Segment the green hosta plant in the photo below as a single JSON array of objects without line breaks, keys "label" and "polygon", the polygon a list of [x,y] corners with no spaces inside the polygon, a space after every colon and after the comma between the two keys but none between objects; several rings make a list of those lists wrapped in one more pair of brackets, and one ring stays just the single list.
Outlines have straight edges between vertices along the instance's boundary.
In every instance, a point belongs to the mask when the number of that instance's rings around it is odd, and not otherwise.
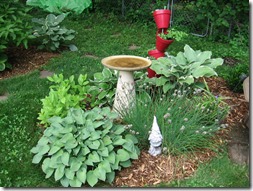
[{"label": "green hosta plant", "polygon": [[159,58],[157,60],[153,60],[150,68],[155,71],[158,75],[162,75],[158,78],[152,78],[147,80],[157,86],[162,86],[165,94],[168,91],[179,87],[186,86],[195,86],[199,84],[195,81],[201,77],[209,77],[217,75],[214,69],[218,66],[223,65],[223,59],[219,58],[211,59],[212,51],[205,51],[203,52],[199,50],[195,51],[188,45],[185,45],[184,52],[180,52],[175,56],[171,56]]},{"label": "green hosta plant", "polygon": [[[55,51],[61,47],[59,46],[66,46],[66,41],[70,41],[74,38],[76,33],[74,30],[70,29],[70,30],[64,27],[61,27],[60,24],[64,19],[66,15],[63,14],[56,16],[53,14],[48,14],[45,19],[43,18],[37,19],[39,18],[33,18],[32,21],[37,24],[39,25],[35,27],[34,32],[34,36],[39,37],[37,38],[42,38],[42,44],[37,48],[41,49],[45,49],[43,48],[53,51]],[[71,51],[76,51],[77,49],[76,45],[70,44],[72,45],[67,45]]]},{"label": "green hosta plant", "polygon": [[100,106],[100,107],[105,105],[110,106],[111,106],[114,100],[117,82],[117,80],[118,72],[110,70],[111,69],[105,68],[104,68],[102,72],[95,73],[94,76],[94,80],[91,80],[92,84],[93,84],[88,91],[91,96],[90,95],[91,101],[90,99],[91,105],[91,107]]},{"label": "green hosta plant", "polygon": [[81,108],[77,109],[71,108],[65,118],[55,117],[51,118],[50,121],[51,125],[45,130],[43,135],[36,146],[32,148],[31,152],[35,154],[32,162],[36,164],[42,161],[42,169],[46,176],[47,179],[53,175],[56,181],[60,180],[61,184],[65,187],[80,187],[87,182],[92,187],[97,184],[99,180],[111,183],[114,179],[116,170],[121,170],[122,167],[129,167],[131,164],[131,159],[137,159],[140,151],[136,145],[138,141],[132,134],[127,134],[124,126],[113,122],[118,116],[117,114],[111,111],[109,107],[99,108],[97,107],[93,109],[85,112]]},{"label": "green hosta plant", "polygon": [[41,100],[42,102],[42,108],[39,114],[38,120],[39,119],[41,124],[46,124],[48,123],[48,119],[54,116],[66,117],[68,111],[70,107],[78,108],[82,107],[83,102],[87,97],[87,91],[89,88],[87,79],[87,75],[80,75],[78,78],[77,83],[75,80],[73,75],[67,79],[64,79],[63,74],[55,75],[51,77],[48,77],[48,80],[56,84],[50,86],[50,91],[48,96]]}]

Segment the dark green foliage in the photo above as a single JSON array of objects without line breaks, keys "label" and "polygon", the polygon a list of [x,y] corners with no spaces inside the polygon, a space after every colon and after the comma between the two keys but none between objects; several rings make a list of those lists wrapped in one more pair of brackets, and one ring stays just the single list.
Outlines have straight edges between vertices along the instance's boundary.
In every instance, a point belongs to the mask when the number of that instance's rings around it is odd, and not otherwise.
[{"label": "dark green foliage", "polygon": [[219,70],[219,76],[221,76],[227,83],[230,89],[235,92],[242,93],[243,93],[243,81],[245,78],[246,77],[250,75],[250,65],[247,63],[238,63],[237,65],[233,66],[224,66],[217,69],[218,72]]},{"label": "dark green foliage", "polygon": [[31,31],[32,31],[32,27],[28,20],[30,17],[29,13],[30,8],[25,7],[20,3],[16,1],[8,1],[6,2],[1,2],[0,7],[0,44],[1,42],[0,49],[0,71],[4,70],[6,66],[7,58],[5,55],[4,51],[7,47],[14,46],[24,45],[25,48],[28,48],[28,41],[33,38]]}]

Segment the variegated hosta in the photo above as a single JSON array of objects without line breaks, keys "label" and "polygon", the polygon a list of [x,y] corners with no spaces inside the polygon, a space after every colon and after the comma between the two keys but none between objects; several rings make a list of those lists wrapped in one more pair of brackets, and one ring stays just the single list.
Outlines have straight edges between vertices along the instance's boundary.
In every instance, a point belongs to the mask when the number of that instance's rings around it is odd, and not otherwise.
[{"label": "variegated hosta", "polygon": [[70,109],[66,118],[54,117],[50,118],[51,125],[45,130],[43,135],[36,146],[32,148],[31,152],[35,154],[32,162],[36,164],[42,161],[42,169],[48,179],[54,174],[55,181],[59,180],[64,187],[79,187],[86,183],[93,187],[99,180],[111,183],[114,179],[116,170],[121,170],[122,167],[129,167],[131,164],[131,159],[137,159],[140,152],[136,145],[138,142],[134,135],[126,133],[123,125],[112,122],[118,117],[117,113],[112,112],[109,107],[106,107],[101,109],[97,107],[93,109],[85,112],[81,109]]},{"label": "variegated hosta", "polygon": [[177,88],[183,85],[184,86],[196,85],[196,80],[200,77],[209,77],[217,75],[214,69],[218,66],[223,64],[223,58],[211,58],[212,52],[210,51],[205,51],[203,52],[199,50],[195,51],[188,45],[185,45],[184,52],[179,52],[176,57],[174,56],[162,57],[152,61],[151,69],[155,71],[157,74],[162,75],[158,78],[152,78],[147,80],[157,86],[163,86],[164,93],[170,90]]}]

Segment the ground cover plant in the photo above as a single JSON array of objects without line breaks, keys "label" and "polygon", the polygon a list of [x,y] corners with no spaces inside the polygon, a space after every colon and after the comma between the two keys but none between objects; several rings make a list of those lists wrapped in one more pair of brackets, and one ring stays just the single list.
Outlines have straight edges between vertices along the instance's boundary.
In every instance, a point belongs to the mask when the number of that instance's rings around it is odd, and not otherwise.
[{"label": "ground cover plant", "polygon": [[[73,42],[77,45],[78,51],[74,52],[62,51],[59,57],[51,59],[47,65],[26,75],[0,80],[0,96],[6,92],[10,95],[6,101],[0,101],[0,137],[2,142],[0,160],[0,185],[4,187],[56,187],[63,186],[52,177],[46,179],[40,165],[32,164],[34,154],[29,151],[36,146],[45,129],[38,127],[39,120],[37,119],[43,105],[40,101],[50,94],[50,87],[54,84],[46,79],[40,78],[40,70],[49,70],[59,75],[62,74],[66,80],[73,75],[76,81],[80,75],[87,74],[87,79],[94,81],[95,73],[101,73],[103,70],[100,60],[104,57],[116,54],[131,54],[146,57],[148,49],[154,48],[154,25],[148,26],[136,23],[129,23],[118,20],[114,15],[108,14],[104,15],[98,13],[82,16],[82,19],[74,18],[71,19],[67,18],[63,21],[66,26],[78,32]],[[188,42],[189,38],[174,43],[172,47],[168,50],[169,54],[175,55],[184,48],[185,44],[189,44],[194,50],[208,50],[212,51],[214,57],[230,57],[236,54],[236,51],[230,48],[229,44],[224,44],[205,41],[190,37],[191,43]],[[128,131],[133,134],[140,140],[142,136],[148,136],[148,131],[135,129],[137,125],[133,123],[132,126],[128,126]],[[237,174],[238,169],[248,171],[247,167],[238,166],[231,169],[230,174],[232,178],[237,179],[241,178],[241,174]],[[177,131],[181,133],[180,128],[188,122],[193,122],[189,117],[187,122],[181,117],[182,121],[178,121]],[[220,176],[225,181],[221,184],[212,184],[216,186],[221,185],[225,187],[231,185],[231,181],[226,180],[225,176]],[[205,103],[211,103],[218,98],[211,96],[205,100],[201,100]],[[218,167],[225,172],[229,166],[235,167],[233,163],[227,166],[222,164]],[[163,93],[161,93],[156,103],[160,105],[164,102]],[[161,119],[160,124],[165,124],[164,116],[168,111],[160,113]],[[150,98],[145,94],[140,94],[142,102]],[[245,182],[237,186],[248,186],[249,178],[245,177]],[[174,117],[171,112],[171,117],[166,118],[167,121],[177,119],[176,112]],[[146,118],[143,125],[152,123],[152,119]],[[248,62],[247,58],[238,55],[238,59]],[[167,152],[173,152],[176,154],[182,152],[175,149]],[[135,123],[141,123],[136,114]],[[108,83],[108,79],[101,79],[101,82]],[[219,108],[218,105],[214,105],[214,112]],[[212,168],[207,168],[208,172],[212,173]],[[146,115],[153,115],[153,110],[150,110],[150,114]],[[218,158],[221,164],[225,162]],[[149,146],[143,144],[141,148]],[[213,119],[211,115],[210,120],[214,123]],[[145,143],[139,141],[138,145]],[[183,102],[175,102],[179,104],[183,104]],[[186,124],[184,130],[188,130]],[[130,47],[135,47],[135,49],[130,49]],[[147,104],[149,108],[152,104]],[[140,34],[140,28],[143,29]],[[103,99],[100,103],[104,103]],[[210,105],[206,106],[210,109]],[[108,86],[108,91],[111,90]],[[182,149],[184,152],[184,145]],[[98,44],[93,42],[99,42]],[[164,131],[166,130],[164,125]]]}]

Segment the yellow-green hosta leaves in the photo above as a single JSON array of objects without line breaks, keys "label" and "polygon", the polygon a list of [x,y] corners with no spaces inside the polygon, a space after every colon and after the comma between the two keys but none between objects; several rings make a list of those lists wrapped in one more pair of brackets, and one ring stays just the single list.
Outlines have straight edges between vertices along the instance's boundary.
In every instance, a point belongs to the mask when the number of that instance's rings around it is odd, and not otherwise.
[{"label": "yellow-green hosta leaves", "polygon": [[115,176],[115,170],[121,170],[122,167],[130,167],[132,159],[137,159],[140,152],[136,145],[138,142],[135,136],[127,133],[125,127],[120,124],[114,124],[115,119],[117,119],[118,115],[112,111],[108,108],[95,108],[85,112],[81,109],[71,108],[65,118],[57,117],[49,118],[50,126],[46,128],[43,135],[36,146],[31,149],[31,151],[34,155],[32,162],[36,164],[42,161],[42,169],[47,178],[54,176],[55,181],[60,181],[64,187],[79,187],[86,183],[93,187],[100,181],[112,182]]}]

